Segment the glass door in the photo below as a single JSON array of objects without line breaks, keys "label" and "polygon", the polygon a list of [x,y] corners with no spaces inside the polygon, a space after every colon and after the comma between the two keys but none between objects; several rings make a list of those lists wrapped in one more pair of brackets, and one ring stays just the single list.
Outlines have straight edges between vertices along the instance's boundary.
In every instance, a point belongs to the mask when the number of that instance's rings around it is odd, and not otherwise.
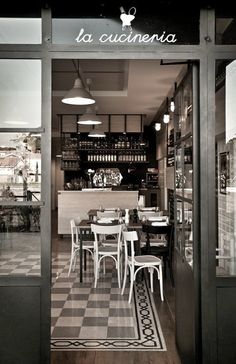
[{"label": "glass door", "polygon": [[195,273],[198,269],[197,261],[195,261],[195,246],[193,230],[194,226],[193,206],[194,202],[193,189],[194,168],[193,159],[193,125],[198,123],[198,105],[193,104],[194,99],[193,95],[198,93],[196,80],[198,76],[198,70],[196,65],[192,65],[190,69],[180,85],[177,89],[175,97],[176,103],[176,107],[174,115],[175,129],[175,190],[174,194],[175,202],[175,272],[176,298],[176,338],[182,360],[187,363],[198,363],[197,355],[198,351],[197,346],[198,331],[197,333],[195,312],[196,312],[198,292],[196,288]]}]

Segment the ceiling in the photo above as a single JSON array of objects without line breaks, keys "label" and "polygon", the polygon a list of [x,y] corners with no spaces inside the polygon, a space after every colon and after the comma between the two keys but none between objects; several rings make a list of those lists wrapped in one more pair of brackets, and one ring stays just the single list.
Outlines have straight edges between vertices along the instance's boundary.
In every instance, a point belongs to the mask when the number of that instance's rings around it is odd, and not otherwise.
[{"label": "ceiling", "polygon": [[56,125],[57,114],[76,114],[85,113],[86,106],[76,106],[63,104],[61,101],[66,92],[72,88],[77,75],[76,66],[80,68],[80,75],[86,85],[87,78],[91,80],[90,92],[94,97],[96,101],[97,114],[141,114],[146,115],[143,123],[148,124],[154,120],[155,116],[163,102],[165,102],[167,96],[172,97],[175,83],[179,80],[186,66],[180,65],[161,65],[159,60],[97,60],[92,60],[74,60],[53,60],[53,109],[54,129]]}]

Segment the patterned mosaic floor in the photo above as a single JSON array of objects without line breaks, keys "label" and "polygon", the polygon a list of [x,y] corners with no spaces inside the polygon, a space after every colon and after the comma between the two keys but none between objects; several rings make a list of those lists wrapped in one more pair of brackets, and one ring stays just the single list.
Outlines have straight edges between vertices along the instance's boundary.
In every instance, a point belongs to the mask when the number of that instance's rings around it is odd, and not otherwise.
[{"label": "patterned mosaic floor", "polygon": [[132,304],[128,303],[128,289],[127,287],[125,293],[122,297],[118,286],[116,272],[113,268],[112,263],[106,262],[106,275],[101,275],[96,289],[93,288],[93,269],[92,260],[88,265],[83,284],[79,282],[78,271],[78,265],[75,273],[71,273],[70,277],[67,276],[68,272],[70,255],[65,253],[53,258],[52,265],[52,324],[51,335],[52,333],[51,346],[52,350],[149,350],[161,351],[166,350],[165,343],[157,314],[153,300],[144,280],[138,282],[135,286]]}]

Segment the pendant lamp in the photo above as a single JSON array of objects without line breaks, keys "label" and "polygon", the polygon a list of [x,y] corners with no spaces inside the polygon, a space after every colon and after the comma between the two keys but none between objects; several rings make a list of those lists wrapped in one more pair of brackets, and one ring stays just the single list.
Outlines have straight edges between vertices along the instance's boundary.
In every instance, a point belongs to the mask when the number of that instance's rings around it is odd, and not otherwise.
[{"label": "pendant lamp", "polygon": [[79,74],[79,60],[76,68],[76,64],[73,60],[73,63],[75,66],[77,74],[78,75],[74,83],[74,85],[72,89],[68,92],[67,93],[62,100],[63,103],[73,105],[88,105],[93,104],[96,102],[95,101],[91,95],[90,92],[85,89],[82,81]]},{"label": "pendant lamp", "polygon": [[102,123],[102,122],[98,116],[93,110],[92,107],[87,107],[87,108],[85,112],[79,119],[77,123],[79,124],[86,125],[97,125]]},{"label": "pendant lamp", "polygon": [[166,124],[168,124],[170,120],[170,115],[168,109],[168,101],[169,103],[168,98],[167,96],[166,101],[166,110],[163,116],[163,122]]},{"label": "pendant lamp", "polygon": [[99,137],[97,138],[103,137],[101,138],[106,137],[105,133],[102,131],[96,130],[94,126],[93,125],[93,129],[89,132],[88,137],[96,137],[94,138]]}]

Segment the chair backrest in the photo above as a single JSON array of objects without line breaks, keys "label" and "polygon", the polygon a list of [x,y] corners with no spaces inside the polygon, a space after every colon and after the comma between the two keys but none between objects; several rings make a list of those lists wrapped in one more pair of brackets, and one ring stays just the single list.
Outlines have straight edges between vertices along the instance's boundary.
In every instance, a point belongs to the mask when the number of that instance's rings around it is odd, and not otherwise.
[{"label": "chair backrest", "polygon": [[71,241],[72,245],[78,245],[78,230],[74,219],[72,219],[70,220],[71,236]]},{"label": "chair backrest", "polygon": [[101,236],[108,235],[116,235],[117,237],[117,248],[120,249],[121,245],[121,233],[123,228],[123,224],[109,225],[91,224],[91,230],[94,234],[94,236],[96,244],[98,244],[99,240],[99,235],[103,235]]},{"label": "chair backrest", "polygon": [[147,252],[148,252],[150,247],[149,234],[153,234],[160,235],[164,234],[167,235],[167,244],[166,251],[167,249],[169,254],[171,257],[172,252],[173,232],[173,225],[171,224],[164,226],[165,225],[157,226],[153,226],[152,224],[148,223],[142,225],[142,231],[146,233],[147,235]]},{"label": "chair backrest", "polygon": [[[134,245],[135,241],[138,241],[138,236],[137,231],[123,231],[124,244],[125,248],[125,256],[126,256],[130,255],[132,259],[135,257],[135,247]],[[128,254],[128,246],[130,242],[130,254]]]}]

